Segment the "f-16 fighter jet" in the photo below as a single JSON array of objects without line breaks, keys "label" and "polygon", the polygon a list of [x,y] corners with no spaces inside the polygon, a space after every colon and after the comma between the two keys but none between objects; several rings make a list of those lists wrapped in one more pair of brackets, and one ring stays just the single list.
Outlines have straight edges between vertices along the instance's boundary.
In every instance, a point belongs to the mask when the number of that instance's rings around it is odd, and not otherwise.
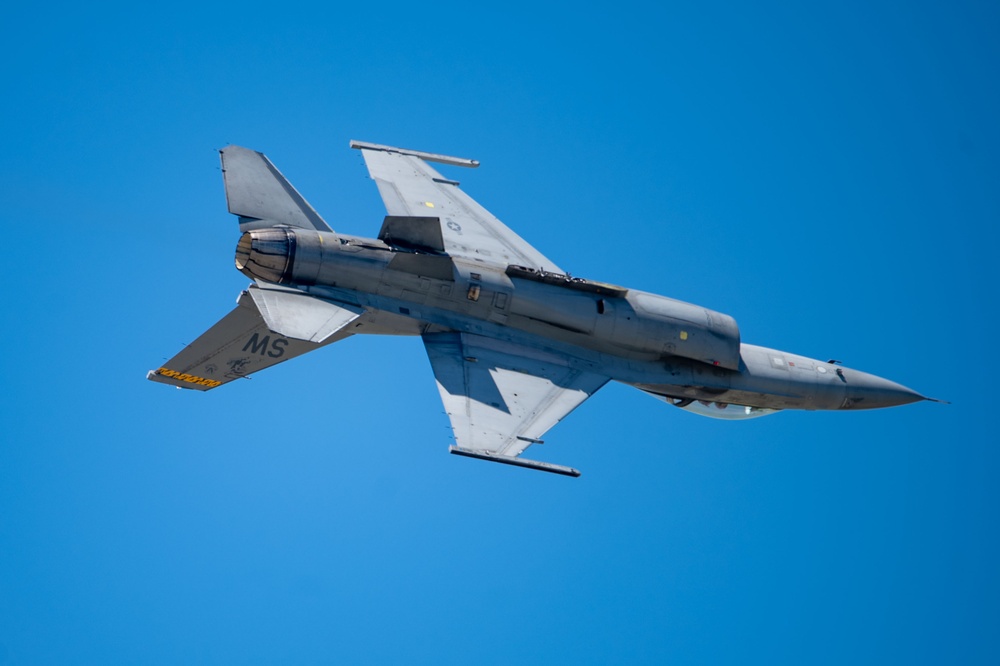
[{"label": "f-16 fighter jet", "polygon": [[254,282],[240,294],[236,308],[161,367],[148,373],[148,379],[182,388],[206,391],[356,334],[414,335],[423,340],[454,435],[453,454],[578,477],[573,467],[521,458],[521,453],[610,380],[626,383],[683,410],[723,419],[748,419],[788,409],[849,410],[889,407],[929,399],[897,383],[840,365],[741,342],[739,327],[731,316],[651,293],[571,276],[487,211],[428,163],[477,168],[478,161],[352,140],[351,147],[360,150],[388,211],[376,240],[336,233],[262,153],[233,145],[220,151],[229,212],[237,216],[242,234],[236,246],[235,266]]}]

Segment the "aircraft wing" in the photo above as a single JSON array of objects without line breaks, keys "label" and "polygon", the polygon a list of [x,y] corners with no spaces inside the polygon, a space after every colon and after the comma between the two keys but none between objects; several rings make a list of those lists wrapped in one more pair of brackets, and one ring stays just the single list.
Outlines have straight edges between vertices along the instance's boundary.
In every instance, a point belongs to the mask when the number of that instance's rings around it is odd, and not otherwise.
[{"label": "aircraft wing", "polygon": [[[479,165],[476,161],[353,141],[350,146],[361,150],[371,177],[375,180],[389,216],[381,237],[385,234],[391,218],[395,223],[392,230],[392,240],[406,241],[406,225],[397,222],[415,218],[435,218],[440,226],[440,248],[430,248],[452,256],[471,258],[504,265],[514,264],[559,273],[563,271],[460,189],[458,182],[445,178],[425,162],[432,161],[461,166],[474,167]],[[422,225],[414,225],[415,246],[426,246],[427,235],[421,229]]]},{"label": "aircraft wing", "polygon": [[579,477],[579,471],[569,467],[518,458],[529,445],[542,443],[540,438],[552,427],[604,385],[610,378],[568,367],[564,358],[544,350],[467,333],[444,332],[424,334],[423,339],[446,411],[450,419],[456,443],[451,449],[451,453]]},{"label": "aircraft wing", "polygon": [[290,292],[268,290],[251,287],[240,295],[235,309],[159,368],[148,373],[147,379],[183,388],[205,391],[244,377],[351,335],[349,323],[355,319],[360,311],[311,299],[316,305],[306,305],[299,301],[308,297]]}]

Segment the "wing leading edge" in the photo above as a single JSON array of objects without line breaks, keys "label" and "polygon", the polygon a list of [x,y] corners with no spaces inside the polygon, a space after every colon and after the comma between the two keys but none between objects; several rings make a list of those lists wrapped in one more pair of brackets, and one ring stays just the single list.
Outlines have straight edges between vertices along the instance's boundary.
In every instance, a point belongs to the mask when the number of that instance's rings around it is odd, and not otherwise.
[{"label": "wing leading edge", "polygon": [[423,340],[456,441],[451,453],[579,477],[579,472],[573,468],[518,458],[530,445],[542,443],[541,436],[609,381],[607,377],[570,368],[560,356],[531,347],[466,333],[445,332],[424,334]]}]

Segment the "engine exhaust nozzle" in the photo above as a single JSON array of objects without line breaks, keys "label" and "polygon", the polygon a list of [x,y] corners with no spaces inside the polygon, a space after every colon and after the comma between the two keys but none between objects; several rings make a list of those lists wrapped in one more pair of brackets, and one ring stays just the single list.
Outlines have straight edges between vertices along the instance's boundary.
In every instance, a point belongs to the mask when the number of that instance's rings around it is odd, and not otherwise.
[{"label": "engine exhaust nozzle", "polygon": [[238,242],[235,255],[235,264],[238,270],[252,278],[278,284],[290,283],[296,245],[294,231],[282,228],[268,228],[244,232]]}]

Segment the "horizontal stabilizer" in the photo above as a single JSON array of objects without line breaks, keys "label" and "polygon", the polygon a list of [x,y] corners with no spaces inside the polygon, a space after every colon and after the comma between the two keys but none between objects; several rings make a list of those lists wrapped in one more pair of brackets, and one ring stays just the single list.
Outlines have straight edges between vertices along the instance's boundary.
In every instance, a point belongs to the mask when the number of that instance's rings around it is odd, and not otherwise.
[{"label": "horizontal stabilizer", "polygon": [[279,224],[325,232],[333,232],[330,227],[267,158],[262,153],[238,146],[228,146],[220,151],[225,188],[229,212],[240,217],[240,231],[271,227]]},{"label": "horizontal stabilizer", "polygon": [[480,451],[451,446],[448,451],[452,454],[527,468],[574,477],[578,477],[582,474],[574,468],[556,464],[530,460],[516,457],[500,455],[494,455]]},{"label": "horizontal stabilizer", "polygon": [[345,327],[365,312],[362,308],[344,304],[335,304],[298,292],[250,287],[249,292],[268,328],[272,331],[289,338],[320,343]]},{"label": "horizontal stabilizer", "polygon": [[344,330],[325,339],[322,344],[283,337],[269,331],[249,293],[245,291],[240,294],[236,308],[158,369],[147,374],[149,380],[181,388],[206,391],[238,379],[245,378],[259,371],[349,336],[351,332]]}]

